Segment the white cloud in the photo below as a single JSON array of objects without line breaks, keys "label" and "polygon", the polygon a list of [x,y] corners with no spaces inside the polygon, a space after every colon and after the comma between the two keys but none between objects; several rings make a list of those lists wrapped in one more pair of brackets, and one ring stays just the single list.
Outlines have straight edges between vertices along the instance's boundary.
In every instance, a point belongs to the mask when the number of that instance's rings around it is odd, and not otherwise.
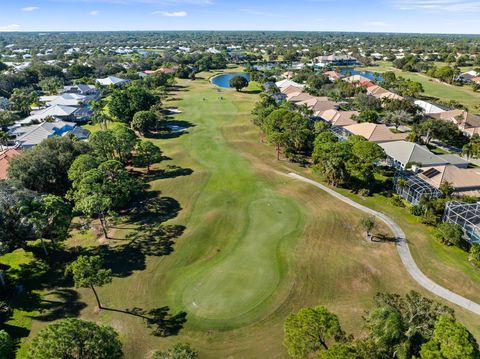
[{"label": "white cloud", "polygon": [[480,1],[456,0],[393,0],[394,6],[402,10],[415,10],[434,11],[457,12],[480,12]]},{"label": "white cloud", "polygon": [[95,16],[99,15],[100,11],[96,10],[94,10],[89,13],[91,16]]},{"label": "white cloud", "polygon": [[0,26],[0,32],[2,32],[17,31],[20,27],[20,25],[16,24],[8,24],[10,25]]},{"label": "white cloud", "polygon": [[367,26],[369,26],[384,27],[389,25],[385,22],[381,21],[370,21],[363,23]]},{"label": "white cloud", "polygon": [[21,11],[26,12],[32,12],[40,9],[38,8],[40,7],[32,6],[28,6],[30,7],[25,7],[21,9]]},{"label": "white cloud", "polygon": [[59,2],[82,3],[103,3],[124,5],[139,4],[162,5],[188,4],[191,5],[213,5],[215,2],[215,0],[53,0]]},{"label": "white cloud", "polygon": [[327,20],[324,18],[317,18],[313,20],[316,22],[323,22]]},{"label": "white cloud", "polygon": [[185,17],[188,15],[186,11],[176,11],[172,12],[162,11],[155,11],[151,14],[156,15],[158,15],[168,17]]}]

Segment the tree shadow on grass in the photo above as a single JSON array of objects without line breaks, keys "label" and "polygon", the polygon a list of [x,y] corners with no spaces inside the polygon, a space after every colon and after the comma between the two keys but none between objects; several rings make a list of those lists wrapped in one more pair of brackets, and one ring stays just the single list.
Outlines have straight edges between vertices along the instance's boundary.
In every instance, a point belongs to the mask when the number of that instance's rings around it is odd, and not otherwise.
[{"label": "tree shadow on grass", "polygon": [[142,198],[139,198],[137,202],[133,204],[128,213],[129,217],[127,222],[140,225],[151,224],[160,224],[177,217],[178,214],[182,209],[178,201],[170,197],[161,197],[158,191],[147,191]]},{"label": "tree shadow on grass", "polygon": [[146,173],[145,177],[149,182],[160,179],[169,179],[179,177],[187,176],[191,175],[194,171],[190,168],[184,168],[174,165],[168,165],[166,169],[152,170],[147,175]]},{"label": "tree shadow on grass", "polygon": [[[19,349],[21,344],[20,340],[29,336],[30,332],[30,330],[23,327],[3,323],[2,325],[2,329],[6,331],[12,338],[14,342],[14,352]],[[3,359],[11,359],[15,358],[13,352],[12,355],[4,357]]]},{"label": "tree shadow on grass", "polygon": [[242,92],[240,93],[249,94],[258,94],[262,92],[261,90],[243,90],[239,92]]},{"label": "tree shadow on grass", "polygon": [[127,236],[130,240],[126,248],[131,248],[139,251],[145,255],[150,256],[163,256],[171,254],[173,251],[174,240],[182,236],[185,230],[185,227],[180,225],[162,225],[158,226],[150,224],[147,224],[142,226],[136,231]]},{"label": "tree shadow on grass", "polygon": [[395,243],[398,241],[396,237],[389,236],[384,234],[375,234],[371,236],[371,241],[377,243]]},{"label": "tree shadow on grass", "polygon": [[187,313],[182,311],[174,315],[170,314],[170,308],[166,306],[159,308],[155,308],[147,311],[141,308],[137,307],[123,310],[114,308],[102,307],[102,310],[116,312],[131,315],[143,319],[148,328],[152,329],[152,335],[160,337],[177,336],[187,320]]},{"label": "tree shadow on grass", "polygon": [[78,300],[80,297],[77,291],[67,288],[60,288],[62,289],[57,289],[48,293],[48,297],[52,296],[58,299],[45,299],[40,298],[39,305],[37,308],[41,313],[33,318],[40,321],[51,321],[68,317],[78,317],[81,310],[85,308],[86,304]]}]

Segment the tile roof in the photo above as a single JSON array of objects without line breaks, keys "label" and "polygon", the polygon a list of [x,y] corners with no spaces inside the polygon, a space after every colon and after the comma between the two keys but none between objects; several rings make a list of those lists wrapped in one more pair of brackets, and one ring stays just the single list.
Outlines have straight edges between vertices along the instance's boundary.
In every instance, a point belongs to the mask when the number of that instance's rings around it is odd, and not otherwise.
[{"label": "tile roof", "polygon": [[353,120],[352,116],[360,114],[356,111],[339,111],[331,109],[333,110],[328,110],[322,113],[321,117],[326,121],[330,123],[335,126],[340,126],[340,127],[352,125],[357,124],[357,121]]},{"label": "tile roof", "polygon": [[453,110],[447,111],[439,113],[430,114],[430,118],[431,117],[435,119],[448,120],[453,122],[457,125],[465,129],[476,127],[480,127],[480,116],[475,115],[471,114],[464,110],[455,109]]},{"label": "tile roof", "polygon": [[434,154],[426,147],[412,142],[402,141],[394,141],[392,142],[387,142],[378,144],[385,150],[385,152],[388,156],[405,165],[411,162],[417,162],[424,166],[444,165],[449,163],[448,160]]},{"label": "tile roof", "polygon": [[354,125],[345,126],[345,129],[352,133],[352,134],[361,136],[372,142],[381,142],[398,141],[405,140],[407,134],[393,133],[385,124],[364,123],[352,124]]},{"label": "tile roof", "polygon": [[7,174],[9,165],[11,159],[21,154],[21,151],[17,149],[6,149],[8,150],[0,151],[0,180],[3,180],[7,178]]},{"label": "tile roof", "polygon": [[97,78],[97,82],[101,85],[105,86],[112,85],[123,84],[129,81],[124,79],[123,79],[113,76],[107,76],[106,78],[98,79]]},{"label": "tile roof", "polygon": [[439,188],[442,183],[447,182],[451,184],[455,188],[455,192],[459,194],[465,195],[480,196],[480,169],[465,169],[459,168],[453,165],[444,165],[442,166],[433,166],[423,167],[418,175],[423,180],[437,188]]}]

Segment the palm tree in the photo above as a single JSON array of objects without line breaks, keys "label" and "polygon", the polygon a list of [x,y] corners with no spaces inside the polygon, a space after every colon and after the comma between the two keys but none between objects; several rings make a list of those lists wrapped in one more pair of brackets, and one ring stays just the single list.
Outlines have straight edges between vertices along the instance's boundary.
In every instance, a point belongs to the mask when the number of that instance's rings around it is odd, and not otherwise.
[{"label": "palm tree", "polygon": [[474,149],[472,143],[470,142],[466,144],[462,147],[462,151],[461,154],[466,157],[467,161],[472,157],[474,153]]},{"label": "palm tree", "polygon": [[2,150],[5,148],[3,147],[8,145],[9,137],[8,133],[3,131],[0,131],[0,150]]},{"label": "palm tree", "polygon": [[409,113],[404,110],[395,110],[397,111],[388,112],[385,114],[384,119],[386,124],[394,125],[397,130],[400,125],[404,123],[410,122],[411,116]]}]

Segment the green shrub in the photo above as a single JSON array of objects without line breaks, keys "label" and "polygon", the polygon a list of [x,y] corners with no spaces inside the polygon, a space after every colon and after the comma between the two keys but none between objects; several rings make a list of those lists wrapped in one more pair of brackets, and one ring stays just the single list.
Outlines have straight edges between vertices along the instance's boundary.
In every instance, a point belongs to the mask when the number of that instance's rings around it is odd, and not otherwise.
[{"label": "green shrub", "polygon": [[415,205],[410,208],[410,213],[415,216],[419,216],[423,215],[423,211],[422,207],[418,205]]},{"label": "green shrub", "polygon": [[13,340],[12,339],[8,333],[4,330],[0,330],[0,358],[8,358],[12,357],[14,346]]},{"label": "green shrub", "polygon": [[470,249],[468,259],[472,264],[479,268],[480,268],[480,244],[473,244]]},{"label": "green shrub", "polygon": [[403,202],[402,197],[398,195],[395,195],[391,197],[390,201],[393,206],[400,207],[405,207],[405,203]]}]

